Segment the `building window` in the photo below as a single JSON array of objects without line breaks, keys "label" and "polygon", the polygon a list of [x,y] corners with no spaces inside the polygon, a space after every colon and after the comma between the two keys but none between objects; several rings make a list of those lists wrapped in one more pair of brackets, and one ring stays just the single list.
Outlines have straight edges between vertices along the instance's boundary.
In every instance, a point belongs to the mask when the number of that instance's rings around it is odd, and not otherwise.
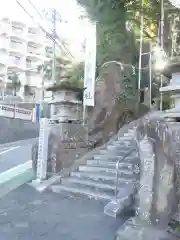
[{"label": "building window", "polygon": [[12,26],[12,30],[18,33],[22,33],[23,29],[19,27]]},{"label": "building window", "polygon": [[27,67],[31,67],[32,61],[30,59],[26,59],[26,65]]},{"label": "building window", "polygon": [[36,30],[32,28],[29,28],[28,31],[29,34],[36,34]]}]

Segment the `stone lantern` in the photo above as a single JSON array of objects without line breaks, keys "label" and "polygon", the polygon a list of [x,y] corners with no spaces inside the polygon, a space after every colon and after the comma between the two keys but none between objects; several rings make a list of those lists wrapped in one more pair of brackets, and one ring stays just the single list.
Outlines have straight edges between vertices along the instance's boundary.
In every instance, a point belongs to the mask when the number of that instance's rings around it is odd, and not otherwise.
[{"label": "stone lantern", "polygon": [[61,83],[63,84],[53,86],[48,88],[47,91],[52,91],[53,93],[53,100],[49,101],[50,109],[50,118],[54,120],[66,121],[67,120],[82,120],[82,101],[81,97],[82,95],[83,89],[76,87],[69,86],[64,83]]},{"label": "stone lantern", "polygon": [[166,68],[164,69],[163,74],[165,76],[170,79],[171,79],[170,84],[167,86],[160,88],[160,91],[164,93],[170,93],[171,98],[173,101],[173,107],[175,107],[180,106],[180,61],[178,61],[177,57],[175,57],[170,60]]},{"label": "stone lantern", "polygon": [[53,100],[49,101],[50,117],[50,130],[49,135],[51,140],[49,140],[48,155],[48,162],[52,163],[53,166],[51,171],[54,173],[60,172],[62,169],[71,167],[78,158],[83,155],[88,151],[87,146],[87,132],[85,128],[82,123],[83,104],[82,101],[83,91],[84,89],[68,85],[66,82],[62,82],[61,84],[50,87],[46,90],[53,92]]}]

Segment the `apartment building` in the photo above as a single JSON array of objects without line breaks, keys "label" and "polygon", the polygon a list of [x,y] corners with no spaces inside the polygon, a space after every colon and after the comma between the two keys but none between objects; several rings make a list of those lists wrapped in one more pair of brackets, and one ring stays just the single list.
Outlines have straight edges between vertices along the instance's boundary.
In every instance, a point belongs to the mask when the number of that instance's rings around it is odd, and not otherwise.
[{"label": "apartment building", "polygon": [[[52,59],[52,42],[46,38],[45,33],[38,27],[34,25],[31,26],[19,21],[14,21],[8,18],[0,19],[0,80],[6,84],[10,84],[12,80],[12,76],[15,72],[18,76],[18,80],[21,83],[17,91],[17,95],[24,99],[29,99],[37,101],[41,99],[42,89],[42,73],[37,70],[38,66]],[[8,90],[5,90],[4,95],[11,94]],[[45,81],[45,85],[52,84],[48,81]],[[28,87],[28,95],[27,92],[27,85]]]}]

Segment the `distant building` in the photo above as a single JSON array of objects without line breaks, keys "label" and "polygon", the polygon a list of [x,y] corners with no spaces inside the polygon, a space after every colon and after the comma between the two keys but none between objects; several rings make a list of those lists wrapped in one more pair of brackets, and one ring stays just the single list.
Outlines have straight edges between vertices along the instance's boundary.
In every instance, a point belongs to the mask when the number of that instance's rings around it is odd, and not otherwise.
[{"label": "distant building", "polygon": [[[3,79],[4,82],[8,84],[12,81],[8,77],[16,72],[18,75],[18,80],[21,83],[17,93],[22,99],[25,99],[25,87],[23,87],[28,85],[31,97],[36,101],[41,99],[42,77],[42,73],[37,72],[37,67],[47,61],[50,61],[52,58],[52,41],[47,38],[45,33],[38,27],[34,24],[30,26],[22,22],[12,20],[8,18],[0,19],[0,79]],[[45,85],[47,84],[51,84],[49,81],[45,81]],[[5,89],[4,94],[9,94]]]}]

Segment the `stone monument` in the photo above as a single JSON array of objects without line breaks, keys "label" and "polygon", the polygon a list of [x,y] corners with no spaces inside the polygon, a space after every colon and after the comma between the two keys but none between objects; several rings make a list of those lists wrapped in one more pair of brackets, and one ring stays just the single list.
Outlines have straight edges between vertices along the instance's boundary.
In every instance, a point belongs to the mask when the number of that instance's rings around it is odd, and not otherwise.
[{"label": "stone monument", "polygon": [[178,60],[177,62],[177,57],[175,57],[170,60],[163,72],[163,75],[169,79],[171,79],[170,82],[171,83],[167,86],[160,88],[160,91],[163,93],[169,93],[171,97],[171,106],[173,107],[177,107],[180,103],[180,63]]},{"label": "stone monument", "polygon": [[[47,169],[48,173],[48,177],[61,171],[65,168],[69,168],[74,162],[78,158],[87,152],[87,133],[82,123],[82,103],[83,89],[69,86],[65,83],[61,83],[63,84],[53,86],[47,89],[47,91],[53,91],[53,100],[49,102],[50,117],[49,121],[49,125],[48,156],[48,165]],[[35,156],[35,150],[34,149],[34,159],[37,159],[37,152]],[[36,147],[36,151],[38,151],[37,146]],[[35,166],[34,169],[36,168],[36,164]]]},{"label": "stone monument", "polygon": [[87,151],[86,144],[86,134],[85,129],[82,122],[83,118],[82,114],[83,112],[82,98],[83,89],[75,87],[69,86],[64,82],[57,86],[56,85],[47,89],[49,91],[53,91],[53,99],[50,103],[50,110],[51,114],[50,121],[50,132],[57,140],[55,141],[59,144],[57,148],[56,161],[60,163],[58,167],[57,166],[56,173],[64,168],[70,167],[74,160],[74,156],[79,157]]}]

